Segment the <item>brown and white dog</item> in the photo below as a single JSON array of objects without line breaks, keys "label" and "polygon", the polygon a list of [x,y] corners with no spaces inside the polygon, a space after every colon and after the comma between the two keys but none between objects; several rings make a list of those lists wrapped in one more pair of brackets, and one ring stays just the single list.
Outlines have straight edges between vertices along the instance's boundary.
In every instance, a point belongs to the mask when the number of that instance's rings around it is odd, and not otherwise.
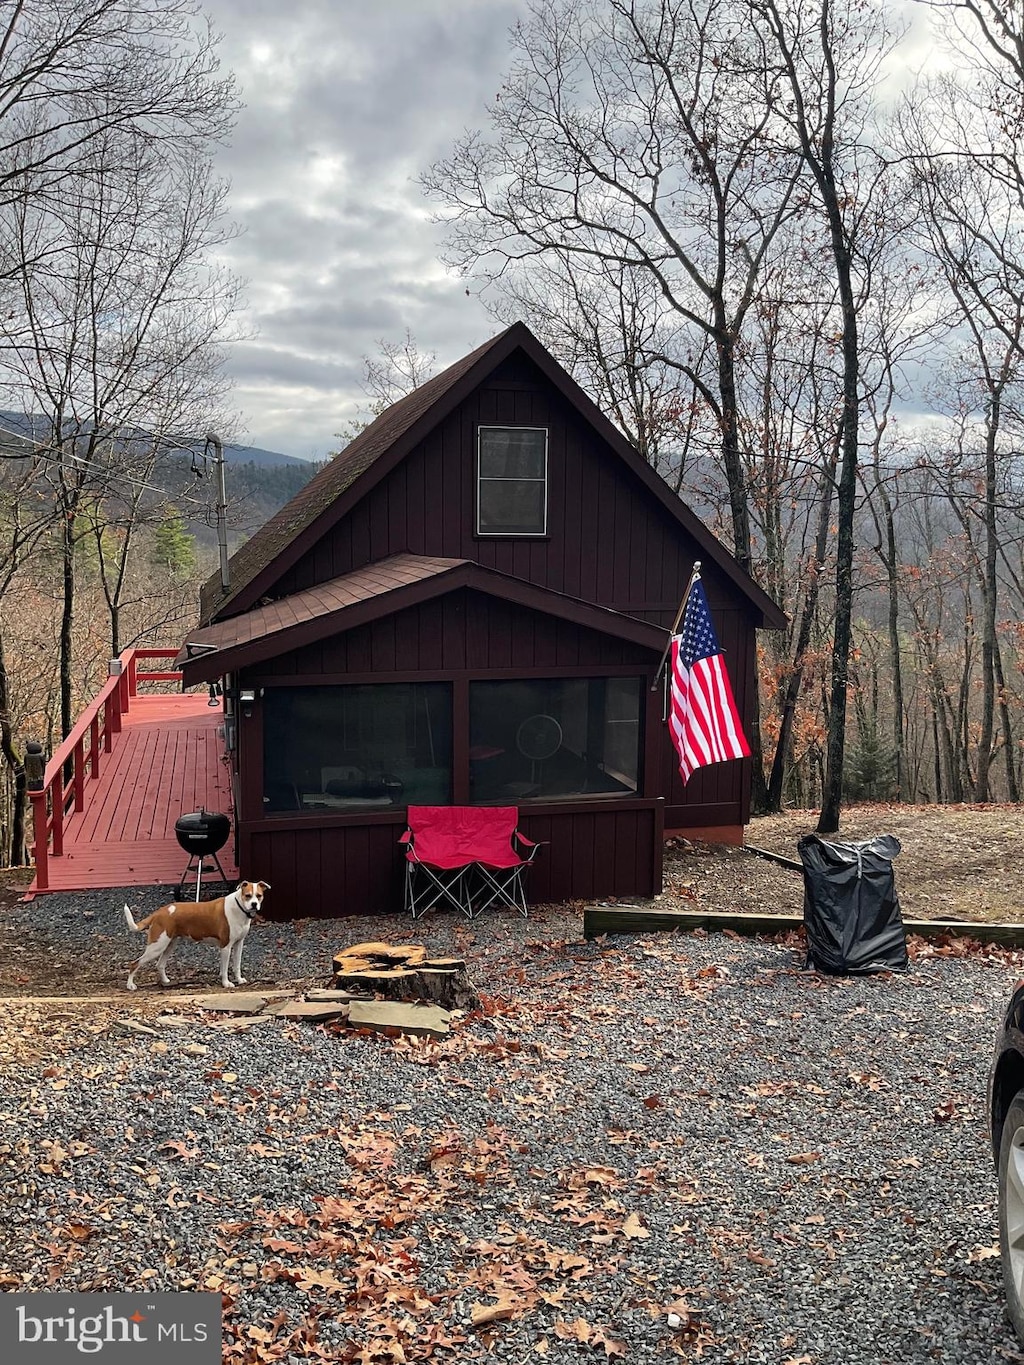
[{"label": "brown and white dog", "polygon": [[[130,970],[127,980],[127,990],[136,990],[135,977],[140,969],[155,964],[161,985],[170,985],[165,968],[176,939],[186,937],[197,941],[214,940],[220,945],[221,983],[225,988],[246,983],[241,971],[242,950],[253,919],[260,911],[264,894],[270,887],[268,883],[243,881],[229,895],[206,902],[177,901],[164,906],[137,922],[126,903],[124,913],[129,929],[147,933],[147,945],[140,958]],[[234,974],[235,984],[229,978],[229,972]]]}]

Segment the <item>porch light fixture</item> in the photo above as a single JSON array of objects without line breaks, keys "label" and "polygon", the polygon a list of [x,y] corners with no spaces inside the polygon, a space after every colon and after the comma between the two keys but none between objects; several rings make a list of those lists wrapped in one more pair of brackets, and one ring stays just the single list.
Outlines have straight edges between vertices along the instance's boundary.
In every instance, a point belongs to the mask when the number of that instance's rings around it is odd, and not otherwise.
[{"label": "porch light fixture", "polygon": [[23,763],[27,784],[27,788],[30,792],[43,790],[46,762],[46,755],[42,744],[37,741],[28,741],[26,745]]},{"label": "porch light fixture", "polygon": [[242,710],[242,714],[247,718],[252,717],[253,706],[256,699],[256,693],[254,689],[250,688],[239,689],[238,700]]},{"label": "porch light fixture", "polygon": [[201,655],[217,652],[218,646],[203,643],[191,642],[186,642],[185,647],[187,657],[192,658]]}]

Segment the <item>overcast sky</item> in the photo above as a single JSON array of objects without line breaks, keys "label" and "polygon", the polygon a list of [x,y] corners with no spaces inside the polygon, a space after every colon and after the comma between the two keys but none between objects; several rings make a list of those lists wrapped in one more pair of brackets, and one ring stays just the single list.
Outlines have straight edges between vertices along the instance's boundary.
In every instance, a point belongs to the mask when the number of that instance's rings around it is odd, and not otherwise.
[{"label": "overcast sky", "polygon": [[207,0],[204,7],[223,36],[221,59],[237,76],[245,103],[230,147],[219,153],[218,164],[233,183],[232,207],[242,234],[230,249],[230,265],[248,282],[245,326],[255,335],[232,348],[230,369],[236,383],[234,400],[249,444],[319,459],[339,447],[335,437],[365,401],[360,386],[364,355],[376,352],[378,338],[400,342],[409,327],[423,351],[437,351],[439,365],[450,363],[498,330],[479,303],[438,262],[438,231],[429,221],[429,207],[413,180],[467,127],[480,127],[508,62],[507,29],[526,8],[522,0]]}]

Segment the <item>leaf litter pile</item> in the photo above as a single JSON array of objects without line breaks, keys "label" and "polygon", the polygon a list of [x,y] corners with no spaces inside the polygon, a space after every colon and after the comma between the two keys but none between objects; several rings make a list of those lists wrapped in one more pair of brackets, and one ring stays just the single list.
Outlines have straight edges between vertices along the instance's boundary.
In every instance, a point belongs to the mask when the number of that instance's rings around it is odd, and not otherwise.
[{"label": "leaf litter pile", "polygon": [[565,917],[546,915],[522,925],[499,917],[470,926],[435,916],[429,932],[469,962],[483,1002],[442,1043],[264,1019],[254,1027],[211,1014],[162,1017],[159,992],[139,993],[131,1014],[117,1005],[7,1001],[1,1008],[0,1178],[6,1205],[0,1240],[0,1289],[213,1289],[223,1294],[227,1362],[338,1360],[374,1365],[430,1360],[586,1361],[672,1358],[810,1365],[827,1362],[1020,1360],[1002,1318],[991,1167],[985,1138],[984,1077],[993,1029],[1020,962],[1004,951],[919,944],[908,976],[842,982],[803,972],[796,943],[678,934],[580,944]]}]

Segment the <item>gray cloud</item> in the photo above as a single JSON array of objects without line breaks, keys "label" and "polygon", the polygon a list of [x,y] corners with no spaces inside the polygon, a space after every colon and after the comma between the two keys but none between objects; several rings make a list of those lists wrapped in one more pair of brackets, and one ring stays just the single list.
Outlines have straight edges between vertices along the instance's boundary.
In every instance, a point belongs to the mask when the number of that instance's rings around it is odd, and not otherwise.
[{"label": "gray cloud", "polygon": [[245,104],[232,143],[219,154],[219,169],[232,180],[232,207],[243,234],[224,252],[232,268],[247,280],[249,311],[243,325],[255,339],[233,347],[229,364],[249,441],[297,455],[322,455],[337,446],[336,434],[362,403],[362,356],[374,353],[378,339],[400,340],[409,327],[423,351],[436,350],[440,364],[447,364],[497,330],[478,302],[439,265],[440,231],[429,223],[415,177],[447,150],[466,126],[479,126],[508,62],[507,30],[525,7],[525,0],[384,0],[376,6],[326,0],[207,0],[206,9],[223,35],[223,64],[236,72]]}]

